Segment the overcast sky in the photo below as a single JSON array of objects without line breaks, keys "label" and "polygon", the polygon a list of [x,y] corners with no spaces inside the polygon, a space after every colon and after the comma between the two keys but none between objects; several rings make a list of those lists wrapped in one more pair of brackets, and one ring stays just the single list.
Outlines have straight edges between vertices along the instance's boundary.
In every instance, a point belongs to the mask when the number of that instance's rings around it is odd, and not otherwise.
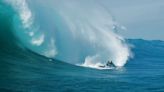
[{"label": "overcast sky", "polygon": [[151,40],[157,39],[158,40],[164,40],[164,0],[103,0],[99,3],[102,3],[105,7],[109,8],[109,9],[111,13],[116,19],[120,24],[124,25],[127,29],[126,31],[122,31],[121,33],[124,37],[129,38],[139,38]]}]

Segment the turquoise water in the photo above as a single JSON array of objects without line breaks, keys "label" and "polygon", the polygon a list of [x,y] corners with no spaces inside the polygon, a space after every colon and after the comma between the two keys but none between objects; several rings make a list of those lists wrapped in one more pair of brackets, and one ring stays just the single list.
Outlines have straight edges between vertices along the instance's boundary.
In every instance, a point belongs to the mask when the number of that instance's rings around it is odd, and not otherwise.
[{"label": "turquoise water", "polygon": [[[0,59],[1,63],[0,78],[0,90],[10,92],[71,92],[69,91],[76,92],[104,92],[108,91],[117,92],[136,92],[140,91],[145,92],[160,92],[164,91],[164,83],[161,81],[164,81],[164,71],[163,54],[164,47],[163,49],[164,42],[160,41],[154,41],[134,40],[130,40],[130,42],[134,43],[136,48],[134,50],[136,54],[136,58],[129,60],[125,67],[120,69],[102,70],[88,68],[80,67],[68,64],[57,60],[49,61],[49,59],[31,52],[27,50],[23,50],[19,48],[19,50],[15,49],[15,50],[11,47],[7,49],[0,50],[0,54],[1,58]],[[151,46],[152,48],[145,47],[145,45]],[[150,49],[154,54],[148,52]],[[137,45],[135,44],[142,43],[142,45]]]},{"label": "turquoise water", "polygon": [[[131,51],[134,55],[133,58],[128,59],[128,60],[124,67],[113,69],[106,69],[106,70],[91,68],[83,67],[75,65],[74,62],[69,63],[72,59],[73,61],[77,60],[82,61],[86,54],[96,52],[93,50],[89,50],[84,45],[79,47],[85,49],[79,54],[77,51],[76,53],[72,51],[72,55],[66,58],[62,56],[65,55],[69,55],[69,51],[67,47],[63,46],[59,50],[63,48],[65,50],[61,50],[62,53],[66,50],[67,54],[62,55],[57,58],[51,58],[44,55],[40,50],[47,48],[47,44],[41,45],[41,47],[34,46],[30,45],[28,41],[30,38],[24,36],[24,33],[16,33],[21,32],[25,30],[32,30],[29,28],[23,28],[20,22],[21,21],[18,17],[18,13],[14,10],[12,6],[5,4],[0,1],[0,46],[0,91],[3,92],[109,92],[107,91],[116,92],[163,92],[164,90],[164,41],[154,40],[155,41],[150,41],[139,39],[126,39],[126,43],[133,45]],[[59,37],[57,41],[58,46],[62,45],[62,37]],[[74,41],[72,41],[73,44],[76,51],[79,46],[75,45]],[[66,59],[61,60],[61,58],[65,58]],[[60,21],[61,25],[62,23],[61,19]],[[64,30],[61,27],[60,30]],[[68,60],[69,61],[63,61]]]}]

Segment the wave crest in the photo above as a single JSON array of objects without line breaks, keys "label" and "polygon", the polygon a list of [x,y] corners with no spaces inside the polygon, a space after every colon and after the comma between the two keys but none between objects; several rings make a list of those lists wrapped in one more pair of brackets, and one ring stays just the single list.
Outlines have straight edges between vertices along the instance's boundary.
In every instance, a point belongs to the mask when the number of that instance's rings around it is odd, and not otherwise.
[{"label": "wave crest", "polygon": [[56,58],[69,63],[74,64],[78,64],[80,63],[84,65],[89,67],[96,66],[100,64],[105,64],[108,60],[112,60],[116,66],[124,66],[130,56],[130,49],[123,37],[114,32],[120,29],[125,29],[125,27],[121,26],[114,20],[109,11],[95,1],[71,0],[74,2],[64,1],[49,0],[49,2],[45,1],[39,1],[28,0],[28,4],[25,0],[6,0],[13,6],[18,13],[24,31],[20,31],[19,25],[16,25],[16,32],[19,37],[24,43],[30,49],[38,53],[52,58]]}]

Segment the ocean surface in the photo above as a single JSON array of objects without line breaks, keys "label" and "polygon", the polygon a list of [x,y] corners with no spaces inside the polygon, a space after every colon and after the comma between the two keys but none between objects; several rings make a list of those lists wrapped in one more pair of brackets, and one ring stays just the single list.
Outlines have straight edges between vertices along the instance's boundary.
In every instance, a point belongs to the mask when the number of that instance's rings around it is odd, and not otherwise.
[{"label": "ocean surface", "polygon": [[[59,32],[42,31],[42,32],[38,31],[35,33],[39,34],[34,41],[32,38],[33,43],[32,44],[29,42],[34,34],[32,32],[29,37],[25,34],[32,30],[49,29],[48,25],[39,24],[46,27],[41,28],[36,27],[37,23],[31,23],[31,17],[30,19],[31,13],[22,11],[29,11],[26,3],[25,5],[25,0],[2,0],[0,3],[0,92],[164,92],[164,41],[156,40],[130,39],[123,39],[118,37],[114,32],[109,32],[110,36],[108,39],[110,44],[116,44],[113,46],[109,46],[111,53],[106,52],[108,45],[102,36],[105,37],[107,36],[97,30],[95,33],[98,38],[102,40],[102,42],[98,42],[98,40],[92,35],[93,38],[91,40],[97,47],[93,47],[84,38],[91,35],[85,31],[86,37],[81,37],[74,41],[68,37],[72,37],[69,33],[65,33],[65,31]],[[109,69],[100,69],[96,67],[95,68],[96,64],[103,63],[101,58],[106,58],[106,53],[113,57],[109,57],[115,60],[114,64],[120,67],[119,68]],[[36,8],[38,6],[35,2],[41,2],[38,4],[47,9],[43,2],[29,0],[28,7],[32,7],[31,11],[35,12],[36,16],[40,14],[40,9]],[[66,30],[67,27],[71,25],[61,25],[63,21],[59,20],[62,16],[56,16],[56,22],[60,24],[55,25],[56,30]],[[91,52],[97,53],[101,53],[100,61],[94,58],[93,60],[97,61],[96,63],[92,61],[91,57],[85,58],[92,53]],[[62,34],[66,34],[59,36],[64,36],[69,35],[65,38],[57,37],[54,43],[51,39],[50,42],[48,37],[54,36],[53,33]],[[23,6],[14,8],[13,4],[14,5],[19,4]],[[42,20],[46,22],[51,20],[46,18]],[[125,54],[120,56],[118,53],[122,53],[122,49]],[[43,40],[41,40],[48,35],[46,39],[42,45]],[[22,17],[24,13],[30,16]],[[57,44],[56,48],[50,43]],[[36,5],[35,7],[31,4],[33,1]],[[57,54],[56,51],[57,48],[59,55],[53,56]],[[77,21],[77,22],[82,24],[81,20]],[[46,35],[45,37],[42,36],[43,32]],[[80,29],[82,26],[76,25]],[[52,53],[42,53],[46,51]],[[129,52],[132,56],[127,56]],[[79,66],[83,61],[83,66]],[[94,27],[94,29],[101,30],[98,28]],[[40,18],[35,20],[36,21],[41,20]],[[130,48],[130,51],[129,51],[125,48]],[[80,34],[75,32],[75,35]],[[23,13],[22,16],[18,14]],[[46,17],[40,15],[39,17]],[[30,23],[28,26],[26,22]],[[71,42],[69,44],[67,39]],[[59,6],[57,9],[61,9]],[[49,12],[48,15],[52,15]],[[93,27],[95,25],[91,23]],[[97,44],[101,44],[98,47]],[[48,0],[51,1],[56,1],[54,0]],[[50,47],[52,49],[49,51]],[[88,16],[87,14],[84,16]],[[79,43],[83,43],[79,45]]]}]

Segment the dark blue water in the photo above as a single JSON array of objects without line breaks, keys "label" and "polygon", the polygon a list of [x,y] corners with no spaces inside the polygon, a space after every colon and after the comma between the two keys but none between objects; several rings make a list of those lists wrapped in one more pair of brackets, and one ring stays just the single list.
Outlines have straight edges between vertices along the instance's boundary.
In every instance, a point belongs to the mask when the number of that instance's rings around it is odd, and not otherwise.
[{"label": "dark blue water", "polygon": [[150,41],[139,39],[127,39],[127,42],[133,46],[132,50],[134,57],[128,60],[127,64],[122,68],[103,70],[87,68],[73,65],[64,62],[59,60],[54,59],[50,59],[34,52],[25,47],[18,38],[14,35],[13,30],[14,30],[13,17],[14,11],[10,11],[12,7],[4,5],[0,2],[0,18],[0,92],[164,92],[164,41],[154,40],[155,41]]},{"label": "dark blue water", "polygon": [[128,40],[132,44],[136,46],[133,50],[135,55],[133,59],[129,60],[125,67],[119,69],[103,70],[99,70],[81,67],[76,66],[68,64],[62,62],[57,60],[49,61],[49,59],[31,52],[27,50],[24,50],[20,48],[12,49],[1,49],[0,56],[1,56],[0,61],[1,62],[0,67],[1,67],[0,72],[0,90],[6,92],[108,92],[106,91],[119,92],[163,92],[164,90],[164,61],[163,50],[164,42],[160,41],[156,41],[134,40]]}]

